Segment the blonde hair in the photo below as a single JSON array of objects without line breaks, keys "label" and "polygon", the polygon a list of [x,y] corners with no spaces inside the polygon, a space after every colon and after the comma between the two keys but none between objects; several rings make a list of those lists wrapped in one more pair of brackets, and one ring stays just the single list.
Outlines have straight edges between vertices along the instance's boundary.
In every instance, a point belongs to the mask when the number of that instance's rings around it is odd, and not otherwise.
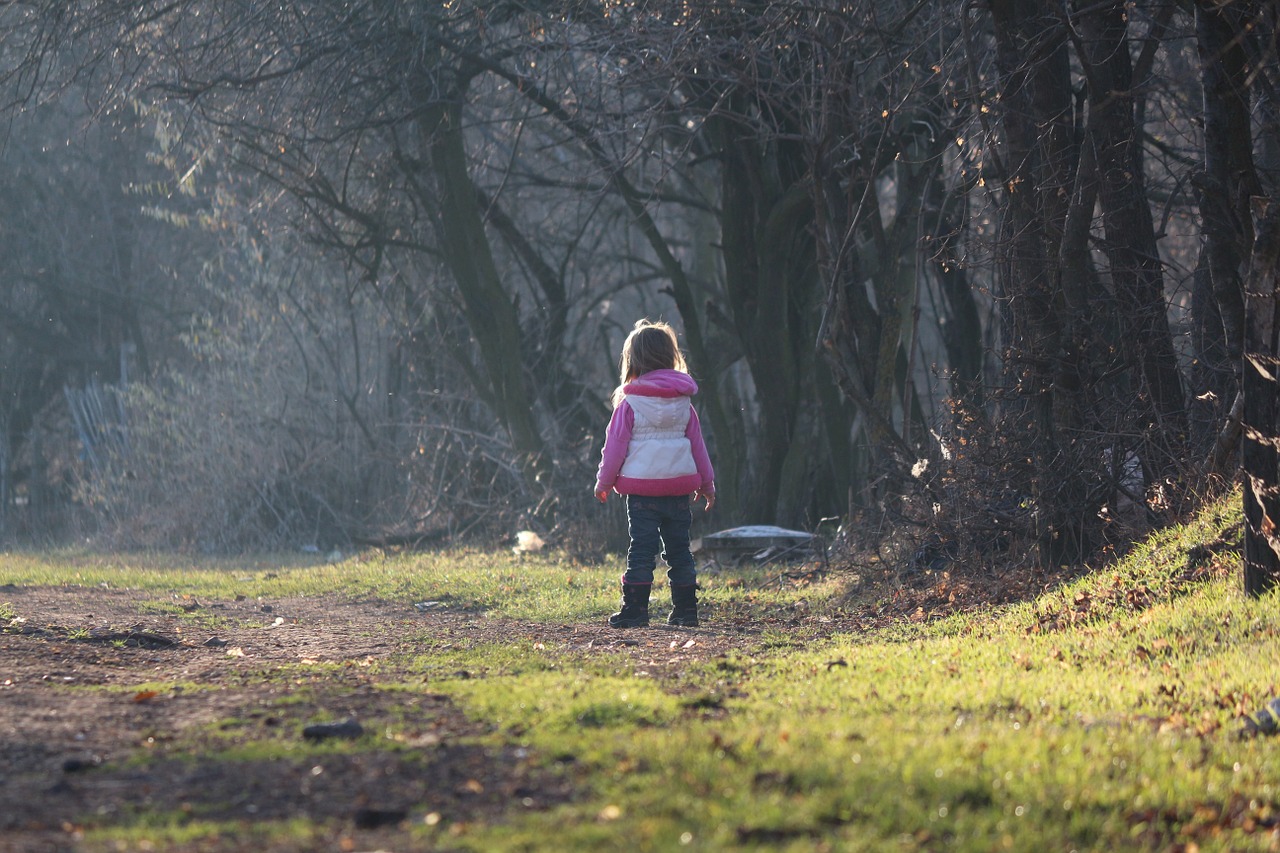
[{"label": "blonde hair", "polygon": [[625,340],[621,351],[619,375],[619,385],[614,391],[612,401],[615,409],[625,395],[624,386],[650,371],[661,369],[672,369],[687,373],[687,365],[678,343],[674,329],[666,322],[643,319],[637,322]]}]

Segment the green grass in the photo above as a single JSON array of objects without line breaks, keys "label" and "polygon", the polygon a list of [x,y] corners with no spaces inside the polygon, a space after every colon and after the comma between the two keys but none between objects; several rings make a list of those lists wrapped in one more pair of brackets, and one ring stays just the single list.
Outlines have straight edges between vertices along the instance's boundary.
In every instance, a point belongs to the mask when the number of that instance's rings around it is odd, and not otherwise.
[{"label": "green grass", "polygon": [[91,832],[79,834],[92,846],[108,850],[144,851],[165,849],[170,846],[180,849],[217,849],[216,845],[224,842],[233,845],[222,849],[260,850],[281,849],[273,846],[284,839],[299,849],[338,850],[338,833],[331,828],[301,819],[295,819],[275,824],[206,820],[187,812],[160,813],[144,809],[134,821],[112,833],[109,842],[101,833]]},{"label": "green grass", "polygon": [[[235,561],[193,560],[176,563],[171,555],[149,554],[104,556],[74,552],[0,554],[0,563],[9,582],[23,586],[84,586],[137,590],[198,600],[245,598],[254,599],[337,594],[354,599],[382,599],[417,603],[438,602],[440,606],[541,623],[562,623],[593,619],[616,604],[618,579],[624,567],[617,557],[598,567],[576,566],[554,553],[522,557],[467,548],[404,556],[386,556],[377,553],[361,554],[336,563],[321,562],[296,555]],[[823,588],[781,589],[763,593],[745,591],[768,578],[757,571],[709,582],[708,599],[730,605],[745,597],[785,607],[800,599],[829,598],[842,592],[836,583]],[[168,601],[146,605],[153,612],[181,612],[182,607]]]},{"label": "green grass", "polygon": [[[546,824],[494,827],[474,839],[475,848],[538,847],[540,833],[557,824],[566,849],[589,849],[604,838],[630,838],[639,849],[669,849],[687,835],[707,849],[835,844],[838,849],[893,849],[918,845],[950,850],[1153,849],[1194,842],[1204,849],[1275,849],[1280,797],[1276,740],[1236,740],[1237,714],[1280,692],[1275,652],[1280,616],[1275,598],[1248,603],[1221,583],[1103,626],[1046,637],[1027,635],[1016,613],[971,633],[903,632],[891,638],[847,637],[804,652],[771,658],[762,672],[737,686],[747,696],[725,701],[731,713],[723,721],[675,720],[672,707],[631,681],[522,679],[518,690],[469,682],[456,693],[487,718],[524,733],[548,754],[574,750],[593,765],[591,803],[546,816]],[[576,708],[612,708],[622,733],[569,724]],[[622,810],[606,831],[590,812],[613,803]]]},{"label": "green grass", "polygon": [[[569,803],[540,812],[513,804],[498,821],[455,823],[446,814],[430,827],[416,814],[407,845],[468,850],[1168,850],[1277,850],[1280,841],[1280,737],[1240,738],[1241,718],[1280,693],[1280,595],[1249,601],[1241,594],[1231,531],[1240,519],[1233,498],[1133,549],[1123,561],[1024,604],[918,624],[816,637],[811,628],[770,627],[752,648],[657,679],[635,672],[629,660],[607,649],[586,656],[526,642],[458,646],[424,635],[414,656],[383,662],[370,674],[387,696],[447,693],[483,730],[474,743],[526,747],[534,764],[571,775],[577,793]],[[197,595],[308,595],[337,589],[352,597],[430,600],[541,624],[598,620],[614,601],[618,567],[576,568],[550,554],[523,559],[456,550],[432,556],[357,558],[336,566],[288,564],[166,566],[161,557],[134,564],[57,556],[21,558],[15,583],[105,583]],[[733,579],[708,577],[708,598],[736,616],[779,611],[804,597],[815,616],[851,606],[840,582],[764,591],[761,578]],[[196,825],[177,816],[151,823],[101,827],[89,833],[95,843],[187,844]],[[221,838],[266,839],[276,849],[317,849],[332,841],[333,827],[208,827]],[[236,760],[291,748],[265,738],[246,744],[255,727],[234,720],[225,755],[204,754],[204,760]],[[357,748],[397,748],[393,735],[410,719],[409,712]],[[294,678],[296,670],[286,668],[261,677]]]}]

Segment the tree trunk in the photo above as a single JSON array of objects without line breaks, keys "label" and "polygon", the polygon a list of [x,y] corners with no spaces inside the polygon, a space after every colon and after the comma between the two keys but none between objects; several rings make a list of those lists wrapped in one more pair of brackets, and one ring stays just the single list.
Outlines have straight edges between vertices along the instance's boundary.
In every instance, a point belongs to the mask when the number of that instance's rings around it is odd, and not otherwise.
[{"label": "tree trunk", "polygon": [[996,63],[1000,78],[1000,119],[1005,141],[1000,151],[1001,179],[1007,193],[1000,234],[998,275],[1009,303],[1011,322],[1008,358],[1021,410],[1013,412],[1029,436],[1032,474],[1031,489],[1036,509],[1038,559],[1043,569],[1082,559],[1089,545],[1081,502],[1086,491],[1058,430],[1054,407],[1078,408],[1070,398],[1058,402],[1055,397],[1068,391],[1058,383],[1062,373],[1064,300],[1050,258],[1056,256],[1066,222],[1047,223],[1043,214],[1052,208],[1065,218],[1066,202],[1045,205],[1042,197],[1050,186],[1069,195],[1063,168],[1042,163],[1045,157],[1058,157],[1062,145],[1044,146],[1043,127],[1062,120],[1063,105],[1070,103],[1070,82],[1066,63],[1043,61],[1043,54],[1065,49],[1052,45],[1059,22],[1052,4],[997,0],[990,4],[997,47]]},{"label": "tree trunk", "polygon": [[540,325],[527,338],[526,349],[530,350],[529,372],[538,390],[537,397],[547,400],[567,433],[568,443],[573,444],[599,427],[599,413],[604,407],[604,401],[598,392],[583,385],[567,367],[572,363],[566,339],[569,328],[570,301],[562,274],[547,262],[500,203],[479,192],[479,203],[488,213],[489,221],[507,245],[522,261],[543,297],[539,307]]},{"label": "tree trunk", "polygon": [[1246,333],[1242,375],[1242,390],[1244,400],[1242,458],[1244,482],[1245,543],[1244,566],[1244,587],[1247,595],[1260,596],[1280,583],[1280,339],[1280,269],[1280,205],[1274,202],[1258,228],[1246,290]]},{"label": "tree trunk", "polygon": [[524,374],[526,356],[521,347],[521,332],[516,309],[497,272],[474,186],[467,167],[462,127],[461,106],[456,102],[437,105],[430,109],[424,127],[439,195],[440,247],[457,285],[467,314],[469,330],[477,343],[499,419],[508,431],[526,479],[535,494],[544,489],[551,465],[534,418],[532,401]]},{"label": "tree trunk", "polygon": [[1181,379],[1168,321],[1162,270],[1145,186],[1138,129],[1135,124],[1132,67],[1128,44],[1126,7],[1123,0],[1108,0],[1102,3],[1079,4],[1078,19],[1084,42],[1082,60],[1089,83],[1089,143],[1098,166],[1099,184],[1098,194],[1105,236],[1104,246],[1122,322],[1121,345],[1130,349],[1128,360],[1141,380],[1142,406],[1147,410],[1145,462],[1160,476],[1170,476],[1174,465],[1183,458],[1188,426]]},{"label": "tree trunk", "polygon": [[754,495],[742,505],[746,522],[773,521],[779,509],[783,464],[792,440],[802,390],[792,343],[795,319],[791,303],[795,286],[792,252],[808,217],[802,214],[807,195],[771,184],[769,174],[776,171],[765,166],[754,138],[740,138],[736,127],[726,120],[718,130],[724,156],[721,213],[725,271],[729,313],[746,356],[759,401],[760,435]]},{"label": "tree trunk", "polygon": [[[1218,399],[1212,410],[1220,416],[1230,407],[1239,387],[1245,324],[1243,269],[1253,241],[1249,196],[1259,193],[1251,146],[1252,132],[1247,86],[1248,64],[1242,38],[1247,36],[1238,10],[1203,1],[1196,7],[1196,29],[1201,68],[1204,140],[1204,171],[1192,177],[1196,186],[1204,239],[1201,266],[1197,271],[1193,301],[1193,320],[1196,326],[1197,364],[1204,378],[1204,390],[1212,390]],[[1219,448],[1214,456],[1224,461],[1235,457],[1234,448]],[[1227,475],[1225,468],[1215,473]]]},{"label": "tree trunk", "polygon": [[962,231],[966,217],[963,210],[957,215],[948,208],[959,205],[955,198],[943,198],[943,181],[929,181],[929,192],[932,197],[930,214],[937,214],[939,234],[933,235],[938,247],[930,255],[942,302],[940,309],[940,332],[950,369],[949,384],[951,396],[979,409],[984,405],[984,362],[982,326],[974,290],[967,273],[958,257]]}]

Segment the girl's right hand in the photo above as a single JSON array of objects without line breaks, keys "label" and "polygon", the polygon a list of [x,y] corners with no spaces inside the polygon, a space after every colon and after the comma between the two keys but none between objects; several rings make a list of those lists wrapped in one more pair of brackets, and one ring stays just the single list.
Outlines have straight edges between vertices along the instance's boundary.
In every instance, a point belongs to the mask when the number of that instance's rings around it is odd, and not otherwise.
[{"label": "girl's right hand", "polygon": [[595,490],[595,495],[598,501],[602,503],[607,503],[609,489],[605,488]]}]

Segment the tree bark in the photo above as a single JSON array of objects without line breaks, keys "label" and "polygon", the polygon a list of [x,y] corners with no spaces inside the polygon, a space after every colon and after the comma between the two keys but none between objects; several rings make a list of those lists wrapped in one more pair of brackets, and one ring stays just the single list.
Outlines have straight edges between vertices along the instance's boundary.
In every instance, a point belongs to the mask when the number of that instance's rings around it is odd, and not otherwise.
[{"label": "tree bark", "polygon": [[1182,459],[1188,429],[1181,377],[1168,322],[1163,277],[1141,160],[1141,146],[1135,121],[1132,70],[1127,34],[1127,15],[1124,0],[1109,0],[1101,3],[1078,3],[1078,21],[1082,36],[1082,58],[1089,84],[1089,141],[1098,165],[1099,183],[1098,195],[1105,237],[1104,248],[1122,322],[1121,346],[1129,348],[1128,360],[1141,380],[1142,406],[1148,409],[1145,462],[1156,474],[1169,477],[1175,464]]},{"label": "tree bark", "polygon": [[546,487],[543,481],[552,468],[533,414],[533,402],[524,377],[525,357],[521,347],[521,332],[516,309],[499,276],[485,229],[477,194],[467,167],[460,102],[439,103],[428,109],[424,129],[439,193],[441,250],[454,277],[468,315],[468,325],[476,341],[497,408],[495,413],[508,431],[527,481],[536,494]]},{"label": "tree bark", "polygon": [[811,219],[811,200],[806,186],[793,181],[802,170],[798,162],[787,162],[786,144],[765,142],[747,133],[731,118],[716,118],[713,129],[722,152],[721,225],[729,313],[743,347],[760,403],[760,447],[757,480],[752,498],[742,505],[748,522],[770,521],[795,508],[800,496],[782,493],[784,465],[793,444],[801,396],[812,386],[812,371],[804,368],[809,347],[795,339],[804,337],[796,304],[804,302],[813,284],[813,250],[807,227]]},{"label": "tree bark", "polygon": [[[1253,239],[1249,197],[1259,192],[1251,147],[1252,133],[1247,86],[1248,64],[1245,49],[1239,38],[1245,35],[1238,10],[1202,1],[1196,7],[1197,42],[1201,65],[1204,142],[1204,171],[1194,176],[1204,238],[1201,265],[1194,282],[1193,317],[1196,326],[1197,364],[1206,390],[1213,391],[1218,403],[1211,410],[1224,415],[1239,387],[1245,324],[1243,270]],[[1224,461],[1235,457],[1234,448],[1218,448],[1213,456]],[[1227,474],[1225,468],[1214,473]]]},{"label": "tree bark", "polygon": [[943,322],[940,331],[950,369],[949,384],[951,396],[979,408],[984,405],[984,361],[982,324],[973,286],[966,271],[958,259],[960,236],[966,220],[964,213],[955,214],[949,208],[962,205],[954,198],[943,198],[941,181],[930,181],[929,190],[939,225],[931,260],[942,301]]},{"label": "tree bark", "polygon": [[[990,5],[997,48],[996,63],[1000,78],[1000,121],[1005,135],[1000,157],[1006,202],[1000,230],[998,273],[1010,311],[1008,359],[1017,403],[1013,416],[1025,428],[1031,456],[1031,491],[1035,505],[1039,564],[1046,569],[1081,560],[1090,546],[1083,508],[1084,484],[1059,431],[1056,408],[1078,409],[1062,382],[1064,298],[1050,259],[1056,257],[1065,225],[1066,200],[1045,205],[1044,194],[1071,195],[1063,166],[1044,163],[1045,159],[1062,156],[1063,143],[1041,129],[1063,120],[1063,110],[1070,103],[1068,65],[1060,59],[1048,62],[1044,57],[1066,50],[1060,19],[1052,3],[995,0]],[[1052,210],[1058,219],[1047,221],[1046,212]]]},{"label": "tree bark", "polygon": [[1259,596],[1280,584],[1280,338],[1280,276],[1277,266],[1280,261],[1280,205],[1274,202],[1258,227],[1246,289],[1246,338],[1241,380],[1244,403],[1242,422],[1242,461],[1244,481],[1245,545],[1243,580],[1246,594]]}]

